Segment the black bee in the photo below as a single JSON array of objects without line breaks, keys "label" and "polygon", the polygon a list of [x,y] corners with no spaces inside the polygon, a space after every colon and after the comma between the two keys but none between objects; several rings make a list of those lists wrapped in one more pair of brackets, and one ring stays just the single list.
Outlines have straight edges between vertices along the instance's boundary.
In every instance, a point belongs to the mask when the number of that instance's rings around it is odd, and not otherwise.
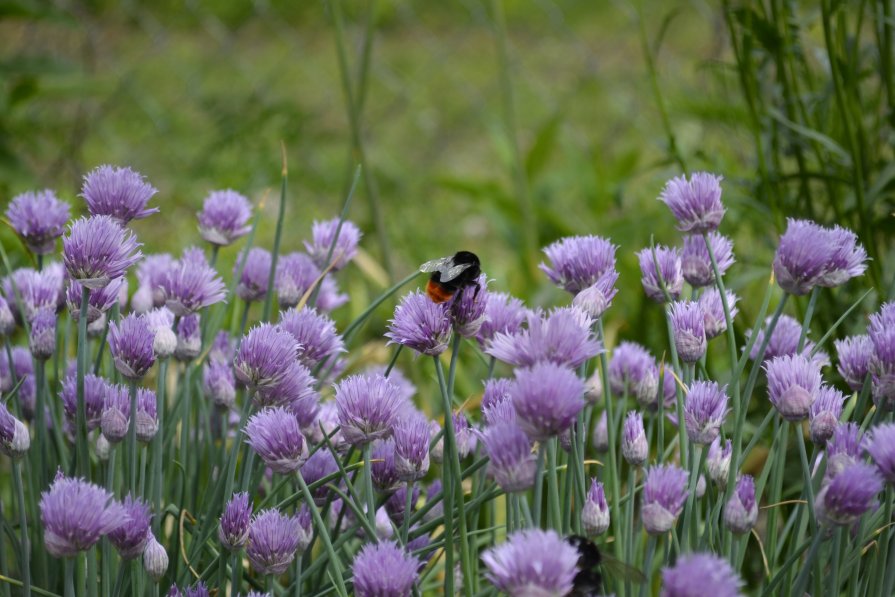
[{"label": "black bee", "polygon": [[585,537],[577,535],[573,535],[566,538],[567,542],[578,550],[579,555],[578,566],[578,572],[575,577],[572,591],[569,597],[597,597],[604,594],[603,573],[639,584],[644,583],[646,579],[642,572],[606,554],[602,554],[596,544]]},{"label": "black bee", "polygon": [[426,293],[434,303],[443,303],[449,301],[459,289],[470,287],[475,287],[474,299],[476,298],[480,290],[478,279],[481,273],[480,262],[478,256],[468,251],[460,251],[452,256],[441,258],[424,263],[420,268],[421,272],[432,273],[426,287]]}]

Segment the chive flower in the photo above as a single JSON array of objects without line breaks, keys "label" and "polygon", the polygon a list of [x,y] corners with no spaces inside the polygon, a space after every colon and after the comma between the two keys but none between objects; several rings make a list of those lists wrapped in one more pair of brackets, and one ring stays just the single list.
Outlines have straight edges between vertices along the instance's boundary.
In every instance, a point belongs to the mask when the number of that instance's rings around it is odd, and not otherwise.
[{"label": "chive flower", "polygon": [[357,446],[365,444],[374,440],[388,437],[392,434],[393,426],[398,421],[398,410],[400,406],[400,400],[396,387],[384,376],[362,374],[350,376],[335,386],[336,406],[342,433],[348,443]]},{"label": "chive flower", "polygon": [[648,468],[645,475],[641,511],[642,522],[647,533],[654,535],[662,534],[670,531],[681,512],[688,495],[687,484],[689,473],[674,465],[661,465]]},{"label": "chive flower", "polygon": [[155,335],[142,316],[131,314],[122,319],[117,323],[113,321],[109,323],[108,341],[111,354],[116,368],[122,376],[129,380],[139,380],[145,375],[155,362],[155,356],[153,348]]},{"label": "chive flower", "polygon": [[684,280],[682,270],[681,254],[679,249],[658,245],[654,248],[646,248],[641,250],[637,254],[641,271],[641,282],[647,296],[654,301],[661,303],[667,302],[666,293],[670,300],[677,300],[682,292]]},{"label": "chive flower", "polygon": [[681,256],[682,274],[685,280],[694,288],[700,288],[715,285],[714,269],[711,262],[711,256],[714,255],[719,273],[723,276],[735,260],[732,249],[733,244],[730,239],[716,232],[710,232],[708,237],[712,252],[711,255],[704,239],[701,235],[685,236]]},{"label": "chive flower", "polygon": [[271,253],[265,249],[258,247],[252,247],[246,256],[245,251],[240,252],[234,264],[233,274],[235,278],[239,274],[238,283],[235,290],[237,296],[245,302],[251,302],[263,300],[266,296],[270,272],[272,257]]},{"label": "chive flower", "polygon": [[481,557],[487,569],[486,576],[497,589],[509,595],[531,596],[542,595],[558,596],[570,594],[578,569],[579,551],[553,530],[527,529],[512,533],[507,537],[506,542],[486,550]]},{"label": "chive flower", "polygon": [[705,172],[695,172],[690,175],[689,179],[685,176],[674,177],[667,182],[658,200],[667,205],[678,222],[678,230],[695,235],[713,231],[717,229],[726,211],[721,201],[721,183],[723,177]]},{"label": "chive flower", "polygon": [[299,543],[301,528],[297,517],[284,515],[277,508],[260,511],[251,522],[246,550],[251,567],[261,575],[279,575],[284,573],[295,558]]},{"label": "chive flower", "polygon": [[114,499],[112,494],[105,489],[79,478],[69,478],[58,475],[49,489],[41,494],[40,506],[41,518],[44,530],[44,542],[48,552],[56,558],[76,557],[80,552],[86,552],[103,537],[127,523],[128,515],[124,507]]},{"label": "chive flower", "polygon": [[707,346],[704,324],[704,314],[698,303],[691,301],[684,301],[671,303],[670,316],[674,343],[681,360],[687,363],[695,363],[705,354]]},{"label": "chive flower", "polygon": [[573,371],[562,366],[547,362],[537,364],[530,368],[516,369],[515,378],[510,391],[520,427],[534,440],[542,441],[561,434],[569,428],[585,405],[583,397],[584,391],[584,384]]},{"label": "chive flower", "polygon": [[727,407],[728,397],[724,387],[719,386],[716,382],[702,381],[696,381],[691,384],[684,401],[684,419],[689,440],[695,443],[705,445],[711,444],[718,436],[725,417],[729,411]]},{"label": "chive flower", "polygon": [[446,350],[451,337],[452,326],[448,304],[435,304],[426,295],[419,292],[413,292],[405,296],[395,310],[393,319],[389,323],[389,330],[385,335],[389,340],[389,344],[398,344],[406,346],[422,354],[433,356],[437,356]]},{"label": "chive flower", "polygon": [[419,561],[410,555],[395,542],[386,541],[384,542],[367,544],[357,554],[352,565],[354,592],[358,597],[409,597],[418,578]]},{"label": "chive flower", "polygon": [[725,558],[706,553],[693,553],[680,556],[674,566],[663,568],[661,597],[702,597],[708,595],[715,597],[739,597],[741,589],[744,583]]},{"label": "chive flower", "polygon": [[127,167],[121,168],[103,164],[84,176],[81,195],[85,200],[91,214],[109,216],[122,226],[135,219],[142,219],[158,212],[158,208],[146,208],[147,203],[158,192],[141,174]]},{"label": "chive flower", "polygon": [[531,442],[525,432],[515,424],[498,422],[485,428],[480,434],[485,453],[489,459],[488,466],[488,473],[505,493],[523,492],[534,486],[537,463],[532,451]]},{"label": "chive flower", "polygon": [[543,249],[551,264],[540,263],[539,267],[553,283],[574,295],[593,285],[606,273],[615,269],[617,247],[605,238],[593,235],[562,238]]},{"label": "chive flower", "polygon": [[308,445],[300,430],[298,422],[295,417],[281,407],[263,409],[251,417],[246,425],[247,443],[275,473],[288,474],[297,471],[308,458]]},{"label": "chive flower", "polygon": [[205,241],[218,246],[226,246],[232,244],[252,229],[248,224],[252,211],[252,206],[245,196],[233,190],[227,189],[210,192],[204,201],[202,211],[197,213],[199,233]]},{"label": "chive flower", "polygon": [[70,208],[67,203],[59,200],[54,191],[48,189],[40,191],[23,193],[13,197],[6,211],[6,217],[13,228],[31,252],[37,255],[46,255],[54,252],[56,240],[63,234],[65,225],[70,217]]}]

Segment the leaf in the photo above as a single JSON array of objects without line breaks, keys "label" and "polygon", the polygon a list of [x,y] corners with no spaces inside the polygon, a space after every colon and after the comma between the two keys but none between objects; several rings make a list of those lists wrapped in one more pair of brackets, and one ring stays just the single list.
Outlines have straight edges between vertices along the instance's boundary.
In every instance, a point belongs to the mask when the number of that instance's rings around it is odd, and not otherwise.
[{"label": "leaf", "polygon": [[780,35],[775,26],[752,9],[742,8],[733,11],[734,16],[743,28],[750,32],[769,53],[776,54],[779,50],[782,44],[782,40]]},{"label": "leaf", "polygon": [[561,113],[556,113],[539,129],[532,145],[525,159],[525,168],[528,179],[532,180],[536,179],[543,170],[553,153],[562,118]]},{"label": "leaf", "polygon": [[794,122],[785,117],[781,112],[774,108],[769,108],[767,113],[779,123],[805,138],[819,143],[840,160],[843,165],[847,166],[851,166],[851,155],[834,140],[828,136],[814,129],[809,128]]}]

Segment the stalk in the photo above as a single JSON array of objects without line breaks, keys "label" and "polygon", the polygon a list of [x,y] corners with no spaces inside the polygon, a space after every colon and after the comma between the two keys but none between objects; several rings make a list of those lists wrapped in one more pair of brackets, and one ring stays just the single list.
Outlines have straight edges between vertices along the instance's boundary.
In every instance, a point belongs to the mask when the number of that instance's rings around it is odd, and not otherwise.
[{"label": "stalk", "polygon": [[376,523],[376,514],[375,495],[373,490],[372,475],[372,466],[371,462],[372,456],[372,444],[368,442],[363,448],[364,468],[364,473],[365,493],[367,504],[367,519],[371,527],[375,529]]},{"label": "stalk", "polygon": [[152,441],[152,448],[153,460],[151,488],[156,515],[153,519],[153,531],[158,536],[162,517],[162,471],[163,449],[162,444],[163,440],[164,420],[166,405],[167,374],[169,361],[167,358],[160,360],[159,367],[156,396],[157,404],[158,431]]},{"label": "stalk", "polygon": [[343,595],[347,594],[338,557],[329,538],[328,530],[313,500],[313,497],[307,485],[302,476],[299,474],[295,476],[311,514],[318,531],[318,536],[323,541],[324,547],[327,553],[337,587]]},{"label": "stalk", "polygon": [[[619,516],[620,492],[617,473],[616,443],[612,395],[608,377],[608,359],[605,351],[599,355],[600,360],[601,380],[607,419],[607,432],[609,448],[608,474],[605,479],[609,481],[612,500],[610,507],[610,517],[613,534],[616,538],[620,535],[618,526]],[[601,343],[605,340],[602,317],[597,322]],[[615,542],[616,553],[617,557],[621,555],[618,549],[618,542]]]},{"label": "stalk", "polygon": [[130,419],[128,431],[128,439],[127,446],[128,460],[129,490],[132,496],[136,498],[137,468],[137,448],[136,429],[137,407],[137,391],[136,380],[129,380],[128,384],[129,388],[130,402]]},{"label": "stalk", "polygon": [[541,444],[541,450],[546,446],[547,456],[547,476],[548,496],[551,518],[550,523],[553,528],[562,531],[562,515],[558,487],[557,464],[557,438],[552,438]]},{"label": "stalk", "polygon": [[64,563],[64,597],[75,597],[74,578],[74,572],[75,558],[65,558]]},{"label": "stalk", "polygon": [[[285,149],[285,145],[282,148],[282,177],[278,216],[276,225],[274,243],[271,255],[271,265],[268,278],[268,284],[264,302],[262,320],[269,321],[271,311],[274,291],[274,284],[282,233],[285,210],[286,196],[287,192],[288,170]],[[246,251],[246,258],[248,254]]]},{"label": "stalk", "polygon": [[87,359],[87,316],[90,290],[86,286],[82,286],[82,297],[78,324],[77,384],[77,407],[75,436],[76,434],[76,469],[78,476],[90,480],[90,467],[87,440],[87,430],[84,382]]},{"label": "stalk", "polygon": [[15,490],[20,529],[20,550],[18,554],[22,578],[23,594],[26,597],[30,597],[31,593],[30,550],[31,550],[24,496],[24,490],[21,471],[21,463],[17,460],[12,461],[14,489]]},{"label": "stalk", "polygon": [[45,389],[46,361],[42,359],[34,359],[35,387],[36,392],[35,411],[36,434],[35,441],[37,451],[39,471],[38,478],[41,488],[48,485],[47,471],[51,468],[49,460],[48,448],[50,438],[46,418],[46,396]]}]

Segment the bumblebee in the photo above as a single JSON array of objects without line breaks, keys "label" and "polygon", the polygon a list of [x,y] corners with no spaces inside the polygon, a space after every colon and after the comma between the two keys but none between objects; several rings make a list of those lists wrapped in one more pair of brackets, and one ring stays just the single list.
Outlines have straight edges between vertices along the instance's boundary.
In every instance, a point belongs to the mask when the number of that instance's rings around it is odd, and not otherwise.
[{"label": "bumblebee", "polygon": [[431,273],[426,289],[427,294],[433,302],[440,304],[451,300],[458,290],[468,287],[475,287],[474,300],[481,289],[478,280],[481,273],[480,262],[478,256],[468,251],[460,251],[451,256],[445,257],[426,262],[420,268],[420,272]]},{"label": "bumblebee", "polygon": [[602,554],[596,544],[585,537],[577,535],[572,535],[564,539],[579,552],[578,571],[574,579],[571,597],[595,597],[604,594],[603,575],[604,571],[611,576],[639,584],[645,582],[646,578],[642,572],[606,554]]}]

